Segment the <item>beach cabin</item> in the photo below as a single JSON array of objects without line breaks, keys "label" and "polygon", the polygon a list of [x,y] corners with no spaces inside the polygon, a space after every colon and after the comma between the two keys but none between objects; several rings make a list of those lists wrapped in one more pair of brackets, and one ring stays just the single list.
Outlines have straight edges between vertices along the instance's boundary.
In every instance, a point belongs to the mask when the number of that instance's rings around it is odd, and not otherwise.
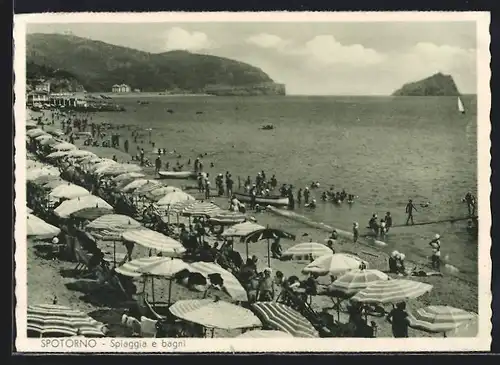
[{"label": "beach cabin", "polygon": [[113,93],[127,93],[131,92],[131,88],[129,85],[123,84],[119,84],[121,85],[113,85],[112,90]]}]

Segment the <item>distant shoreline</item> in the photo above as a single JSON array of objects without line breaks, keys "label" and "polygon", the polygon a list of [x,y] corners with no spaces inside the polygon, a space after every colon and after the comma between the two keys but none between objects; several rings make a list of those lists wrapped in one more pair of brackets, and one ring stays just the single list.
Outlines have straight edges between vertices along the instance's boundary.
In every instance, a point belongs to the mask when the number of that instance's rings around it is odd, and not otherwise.
[{"label": "distant shoreline", "polygon": [[196,97],[215,96],[208,94],[168,94],[164,93],[160,94],[160,92],[136,92],[124,93],[102,92],[88,92],[89,95],[97,96],[104,95],[110,97],[114,99],[127,98],[153,97]]}]

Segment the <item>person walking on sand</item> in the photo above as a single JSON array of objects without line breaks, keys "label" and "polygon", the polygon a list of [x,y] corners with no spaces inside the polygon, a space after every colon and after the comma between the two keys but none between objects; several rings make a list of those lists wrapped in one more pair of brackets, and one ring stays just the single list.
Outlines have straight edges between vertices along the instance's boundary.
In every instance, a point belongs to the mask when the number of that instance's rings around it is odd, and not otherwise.
[{"label": "person walking on sand", "polygon": [[159,154],[155,160],[155,173],[158,174],[162,165],[162,162],[160,157]]},{"label": "person walking on sand", "polygon": [[441,254],[440,250],[441,246],[440,239],[440,235],[436,234],[433,240],[430,241],[429,244],[432,248],[431,264],[432,268],[438,271],[440,271],[440,266],[441,262],[440,258]]},{"label": "person walking on sand", "polygon": [[417,213],[418,211],[411,200],[413,199],[409,199],[409,201],[407,205],[405,210],[408,215],[407,218],[406,225],[408,225],[410,220],[412,225],[414,224],[413,215],[413,211],[414,209]]},{"label": "person walking on sand", "polygon": [[141,148],[140,153],[140,165],[143,166],[144,166],[144,159],[145,153],[143,148]]}]

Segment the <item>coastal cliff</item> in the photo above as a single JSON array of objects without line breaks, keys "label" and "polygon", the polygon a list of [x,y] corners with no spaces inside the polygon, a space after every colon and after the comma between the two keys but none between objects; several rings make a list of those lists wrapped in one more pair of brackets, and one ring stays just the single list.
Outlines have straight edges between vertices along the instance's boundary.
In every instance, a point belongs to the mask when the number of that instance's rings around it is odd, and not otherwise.
[{"label": "coastal cliff", "polygon": [[27,92],[35,89],[37,85],[45,83],[50,83],[50,88],[52,92],[60,93],[61,92],[85,92],[85,88],[77,77],[71,73],[63,70],[57,70],[47,66],[36,64],[32,62],[28,62],[26,66],[26,74]]},{"label": "coastal cliff", "polygon": [[445,75],[441,73],[438,73],[422,80],[405,84],[391,95],[395,96],[459,96],[459,91],[451,75]]},{"label": "coastal cliff", "polygon": [[285,95],[285,85],[277,84],[262,70],[251,65],[226,58],[192,53],[185,51],[173,51],[162,53],[150,53],[70,35],[56,34],[35,34],[27,35],[26,47],[28,63],[68,72],[81,82],[84,89],[90,92],[109,92],[115,84],[127,84],[131,90],[137,89],[148,92],[167,92],[177,90],[186,93],[207,93],[215,95]]}]

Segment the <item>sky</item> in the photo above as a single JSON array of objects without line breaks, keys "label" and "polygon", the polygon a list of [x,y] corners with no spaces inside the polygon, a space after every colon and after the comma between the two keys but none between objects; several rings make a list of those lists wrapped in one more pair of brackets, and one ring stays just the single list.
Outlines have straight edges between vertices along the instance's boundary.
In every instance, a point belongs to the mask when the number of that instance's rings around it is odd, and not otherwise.
[{"label": "sky", "polygon": [[27,33],[65,33],[154,53],[180,49],[193,52],[231,58],[259,67],[274,80],[286,84],[287,94],[304,95],[388,95],[405,83],[418,80],[439,72],[452,75],[461,93],[476,93],[476,23],[471,21],[437,22],[327,22],[274,23],[268,22],[140,23],[78,23],[28,24]]}]

